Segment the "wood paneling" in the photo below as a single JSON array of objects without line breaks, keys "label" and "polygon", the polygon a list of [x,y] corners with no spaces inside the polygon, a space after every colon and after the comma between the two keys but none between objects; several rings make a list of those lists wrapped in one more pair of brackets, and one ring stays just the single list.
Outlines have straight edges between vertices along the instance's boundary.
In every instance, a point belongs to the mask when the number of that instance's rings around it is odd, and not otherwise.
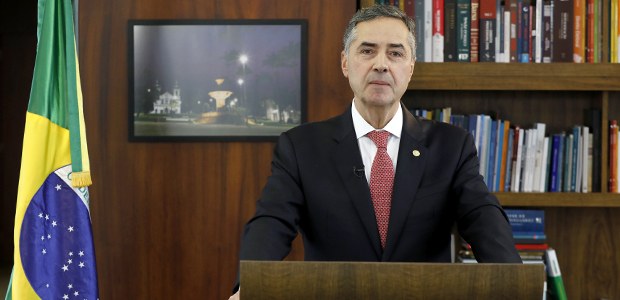
[{"label": "wood paneling", "polygon": [[[80,56],[85,112],[94,183],[91,189],[91,208],[99,272],[101,299],[224,299],[229,295],[236,275],[239,244],[242,227],[254,212],[256,200],[269,174],[273,143],[127,143],[127,104],[128,100],[127,59],[127,19],[259,19],[300,18],[308,20],[308,120],[319,120],[341,113],[352,99],[349,87],[340,70],[341,39],[346,23],[355,10],[356,1],[309,0],[305,1],[274,0],[250,1],[235,0],[217,1],[202,0],[186,1],[148,0],[103,0],[97,1],[80,1]],[[291,254],[291,259],[302,259],[299,249]]]}]

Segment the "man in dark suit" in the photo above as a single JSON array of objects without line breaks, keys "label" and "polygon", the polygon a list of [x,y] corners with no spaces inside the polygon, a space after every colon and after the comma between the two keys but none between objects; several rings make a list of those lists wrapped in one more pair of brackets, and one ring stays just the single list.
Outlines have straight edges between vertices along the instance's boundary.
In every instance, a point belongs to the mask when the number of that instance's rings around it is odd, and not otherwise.
[{"label": "man in dark suit", "polygon": [[344,114],[325,121],[301,125],[281,135],[274,152],[271,175],[257,204],[256,215],[246,224],[240,255],[241,260],[282,260],[289,252],[293,240],[300,231],[303,237],[305,259],[321,261],[387,261],[410,262],[450,262],[450,233],[455,222],[461,236],[470,244],[478,261],[520,263],[507,218],[497,200],[488,190],[479,171],[479,162],[472,136],[458,127],[413,117],[400,102],[413,73],[415,60],[414,24],[403,12],[391,6],[374,6],[358,12],[351,20],[344,36],[344,50],[341,57],[343,75],[348,78],[354,94],[352,106]]}]

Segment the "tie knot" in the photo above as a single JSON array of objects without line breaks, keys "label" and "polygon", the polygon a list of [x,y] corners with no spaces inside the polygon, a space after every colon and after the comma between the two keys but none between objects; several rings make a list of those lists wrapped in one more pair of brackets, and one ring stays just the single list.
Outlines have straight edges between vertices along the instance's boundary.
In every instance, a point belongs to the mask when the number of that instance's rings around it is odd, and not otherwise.
[{"label": "tie knot", "polygon": [[379,130],[370,131],[367,135],[375,144],[378,148],[386,148],[387,146],[387,141],[390,135],[390,133],[389,132],[384,130],[380,131]]}]

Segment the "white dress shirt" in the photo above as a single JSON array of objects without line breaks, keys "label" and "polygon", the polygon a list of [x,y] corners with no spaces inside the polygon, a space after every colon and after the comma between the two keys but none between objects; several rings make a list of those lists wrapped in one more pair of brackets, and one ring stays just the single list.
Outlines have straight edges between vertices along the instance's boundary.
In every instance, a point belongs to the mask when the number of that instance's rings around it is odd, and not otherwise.
[{"label": "white dress shirt", "polygon": [[355,98],[352,105],[352,116],[354,128],[363,162],[365,175],[368,182],[370,182],[370,175],[373,162],[377,151],[377,147],[374,143],[366,134],[374,130],[387,130],[390,134],[387,144],[387,152],[393,163],[394,170],[396,170],[397,160],[401,134],[403,125],[402,107],[399,105],[396,113],[392,119],[388,122],[384,128],[375,128],[366,121],[363,118],[355,106]]}]

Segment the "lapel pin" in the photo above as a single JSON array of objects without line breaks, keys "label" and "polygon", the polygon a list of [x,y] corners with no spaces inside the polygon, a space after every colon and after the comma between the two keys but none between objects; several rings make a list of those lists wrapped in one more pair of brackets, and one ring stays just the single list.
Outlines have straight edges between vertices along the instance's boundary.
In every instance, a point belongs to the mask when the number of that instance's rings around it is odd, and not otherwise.
[{"label": "lapel pin", "polygon": [[420,156],[420,151],[416,150],[413,150],[412,152],[413,156],[417,157]]}]

